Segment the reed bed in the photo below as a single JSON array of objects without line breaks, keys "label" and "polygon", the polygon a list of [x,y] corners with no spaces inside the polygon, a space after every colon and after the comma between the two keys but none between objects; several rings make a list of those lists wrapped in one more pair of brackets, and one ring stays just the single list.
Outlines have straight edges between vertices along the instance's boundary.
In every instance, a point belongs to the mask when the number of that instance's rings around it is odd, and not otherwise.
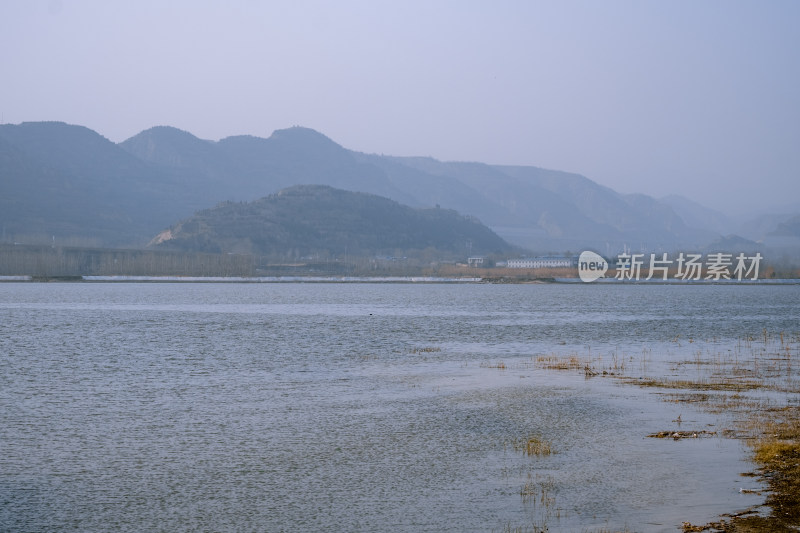
[{"label": "reed bed", "polygon": [[[605,357],[575,354],[541,354],[532,358],[535,367],[551,370],[583,372],[588,380],[598,376],[610,376],[625,384],[664,390],[662,398],[666,401],[696,405],[708,412],[724,416],[731,424],[720,431],[665,431],[646,436],[657,438],[671,438],[676,440],[714,436],[745,439],[752,451],[751,457],[756,470],[753,474],[767,484],[765,504],[772,510],[768,516],[745,512],[738,516],[726,516],[715,522],[699,525],[684,522],[683,531],[744,531],[763,532],[800,530],[800,396],[800,332],[771,332],[765,329],[760,332],[743,335],[736,343],[721,345],[718,339],[699,340],[689,336],[678,335],[670,341],[678,355],[690,352],[688,359],[684,354],[675,360],[671,348],[659,359],[668,359],[667,367],[654,368],[649,350],[645,348],[640,356],[631,356],[614,350]],[[523,498],[531,499],[543,497],[535,484],[527,483],[522,490]],[[527,453],[527,441],[521,439],[514,444],[516,450],[532,455],[544,455],[540,453]]]},{"label": "reed bed", "polygon": [[513,440],[511,444],[513,449],[518,452],[520,452],[527,456],[546,456],[552,454],[553,451],[550,443],[535,435],[531,435],[526,437]]}]

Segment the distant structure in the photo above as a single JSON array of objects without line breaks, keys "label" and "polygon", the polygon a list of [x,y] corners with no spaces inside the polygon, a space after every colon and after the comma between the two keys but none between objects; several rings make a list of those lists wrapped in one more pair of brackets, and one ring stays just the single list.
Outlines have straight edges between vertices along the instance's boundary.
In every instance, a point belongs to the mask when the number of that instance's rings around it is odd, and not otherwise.
[{"label": "distant structure", "polygon": [[475,268],[479,268],[483,267],[484,263],[484,257],[469,257],[468,260],[468,265],[471,267]]},{"label": "distant structure", "polygon": [[524,268],[528,269],[549,268],[570,267],[574,266],[574,259],[570,257],[556,256],[541,256],[539,257],[528,258],[508,259],[506,263],[507,268]]}]

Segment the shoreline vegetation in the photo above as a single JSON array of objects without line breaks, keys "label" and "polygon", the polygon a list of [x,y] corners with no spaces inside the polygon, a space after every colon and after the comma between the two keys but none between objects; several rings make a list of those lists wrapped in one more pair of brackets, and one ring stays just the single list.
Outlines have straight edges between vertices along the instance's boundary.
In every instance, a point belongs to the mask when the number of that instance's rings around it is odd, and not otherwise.
[{"label": "shoreline vegetation", "polygon": [[[745,478],[758,479],[764,486],[764,491],[743,488],[739,491],[765,495],[763,505],[719,516],[719,520],[703,524],[682,523],[683,532],[770,532],[797,531],[800,527],[800,380],[796,368],[800,361],[800,332],[770,332],[763,330],[760,335],[746,335],[732,348],[718,346],[715,341],[676,337],[673,342],[677,348],[691,346],[694,354],[691,358],[669,362],[669,377],[653,368],[652,356],[646,348],[640,355],[612,354],[611,360],[578,354],[538,355],[530,363],[537,368],[560,371],[583,372],[587,379],[614,379],[620,385],[655,389],[663,401],[696,407],[720,417],[723,426],[718,431],[682,429],[680,415],[662,431],[645,436],[656,439],[717,438],[741,439],[749,446],[754,471],[740,474]],[[488,367],[504,370],[510,367],[501,362]]]},{"label": "shoreline vegetation", "polygon": [[[442,281],[481,281],[487,283],[581,282],[576,268],[510,268],[504,267],[478,268],[454,261],[438,261],[431,257],[351,257],[320,259],[299,259],[288,261],[284,258],[238,254],[219,254],[141,249],[114,249],[0,244],[0,281],[237,281],[241,282],[290,281]],[[613,268],[597,283],[674,283],[678,284],[796,282],[800,279],[800,269],[788,266],[778,269],[767,263],[756,280],[684,280],[673,278],[647,280],[648,272],[643,269],[639,280],[615,280]]]},{"label": "shoreline vegetation", "polygon": [[[583,285],[579,279],[570,277],[551,278],[547,277],[493,278],[457,276],[452,277],[432,276],[324,276],[300,275],[244,277],[206,276],[43,276],[18,275],[0,275],[0,282],[21,282],[44,283],[54,282],[75,283],[83,282],[92,283],[314,283],[425,283],[434,284],[439,283],[462,284],[466,283],[501,284],[566,284]],[[782,279],[736,280],[702,280],[694,281],[672,280],[629,280],[623,281],[612,279],[596,280],[587,284],[692,285],[800,285],[800,278],[781,278]]]}]

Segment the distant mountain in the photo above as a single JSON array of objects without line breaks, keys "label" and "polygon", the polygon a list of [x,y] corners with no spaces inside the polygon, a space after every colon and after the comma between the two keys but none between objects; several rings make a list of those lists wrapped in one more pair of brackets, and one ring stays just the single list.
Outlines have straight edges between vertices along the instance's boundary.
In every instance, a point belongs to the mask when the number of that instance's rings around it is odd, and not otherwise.
[{"label": "distant mountain", "polygon": [[22,240],[34,235],[57,238],[60,244],[65,237],[82,239],[89,242],[116,245],[145,243],[147,235],[166,221],[165,217],[171,210],[172,200],[180,191],[163,173],[88,128],[57,123],[24,123],[20,125],[0,125],[0,224],[6,237]]},{"label": "distant mountain", "polygon": [[150,128],[117,145],[86,128],[50,122],[0,126],[0,220],[2,241],[91,242],[100,245],[143,245],[159,230],[222,201],[252,201],[293,185],[316,184],[382,196],[415,208],[438,206],[478,218],[508,241],[539,253],[590,248],[609,253],[623,248],[658,250],[702,248],[724,234],[735,233],[758,241],[790,217],[772,218],[759,227],[728,227],[729,222],[690,200],[671,198],[657,200],[645,195],[623,195],[577,174],[525,166],[507,166],[468,162],[443,162],[423,157],[395,157],[352,152],[315,130],[299,127],[275,131],[270,137],[235,136],[216,141],[201,140],[190,133],[166,126]]},{"label": "distant mountain", "polygon": [[208,199],[207,206],[225,200],[252,200],[292,185],[314,183],[388,196],[400,201],[414,203],[414,197],[395,187],[378,168],[368,162],[359,162],[354,153],[345,149],[327,137],[311,129],[298,127],[275,131],[268,139],[246,135],[229,137],[216,142],[201,140],[186,132],[168,127],[156,127],[145,131],[121,143],[120,147],[141,159],[191,178],[202,187]]},{"label": "distant mountain", "polygon": [[324,257],[394,255],[410,256],[426,253],[441,257],[463,258],[471,254],[509,254],[515,249],[475,219],[441,208],[414,209],[383,197],[317,185],[302,185],[288,188],[253,202],[227,202],[198,213],[159,234],[151,244],[161,248],[220,253],[244,253],[286,258],[296,258],[309,256]]},{"label": "distant mountain", "polygon": [[775,230],[769,233],[773,236],[786,237],[796,237],[800,238],[800,214],[793,217],[778,224]]},{"label": "distant mountain", "polygon": [[698,203],[678,195],[672,195],[660,198],[660,202],[671,207],[676,214],[679,215],[688,226],[696,228],[703,228],[713,233],[724,234],[731,231],[734,226],[732,220],[727,215],[706,207]]},{"label": "distant mountain", "polygon": [[718,252],[725,252],[733,254],[742,253],[764,252],[765,248],[764,245],[739,236],[734,234],[731,234],[717,239],[705,247],[703,251],[711,253]]},{"label": "distant mountain", "polygon": [[223,189],[218,182],[223,181],[237,168],[234,161],[226,157],[225,153],[218,149],[216,142],[202,140],[187,132],[168,126],[157,126],[144,131],[119,144],[120,148],[142,160],[157,166],[183,172],[185,176],[192,176],[196,179],[200,179],[203,185]]},{"label": "distant mountain", "polygon": [[620,249],[624,244],[659,249],[667,249],[682,246],[693,246],[706,242],[718,234],[688,227],[669,206],[645,195],[621,195],[580,175],[534,167],[491,165],[479,163],[447,163],[428,158],[394,158],[395,160],[430,174],[453,178],[475,190],[491,202],[487,206],[501,206],[502,216],[495,216],[493,211],[482,210],[480,206],[470,206],[469,211],[479,217],[506,238],[516,237],[513,242],[530,248],[551,250],[578,249],[586,247]]},{"label": "distant mountain", "polygon": [[430,175],[452,179],[478,193],[480,199],[474,204],[455,208],[474,214],[497,231],[501,236],[514,234],[517,243],[530,248],[558,250],[572,247],[574,249],[588,242],[594,242],[605,237],[616,240],[621,237],[617,231],[610,227],[597,224],[583,213],[578,207],[542,187],[527,176],[521,177],[505,171],[508,167],[495,167],[480,163],[442,162],[429,158],[393,158],[398,162]]},{"label": "distant mountain", "polygon": [[[586,247],[634,245],[666,248],[684,245],[699,246],[719,236],[719,232],[689,227],[669,205],[643,195],[625,197],[580,175],[531,167],[496,166],[466,162],[441,162],[431,158],[378,156],[349,151],[316,131],[300,127],[275,131],[268,139],[246,136],[230,137],[215,143],[202,142],[202,150],[188,145],[179,153],[174,152],[175,143],[166,138],[163,144],[172,148],[167,161],[138,139],[143,136],[152,137],[164,133],[160,128],[145,131],[120,146],[149,161],[192,167],[197,173],[212,169],[224,175],[229,199],[248,199],[295,184],[316,183],[381,195],[415,207],[440,205],[476,216],[509,240],[532,249],[556,251]],[[219,155],[213,166],[205,159],[210,144]]]},{"label": "distant mountain", "polygon": [[764,214],[741,221],[736,226],[735,233],[743,236],[753,241],[762,242],[771,237],[781,224],[791,219],[794,215],[787,213],[775,213],[773,214]]}]

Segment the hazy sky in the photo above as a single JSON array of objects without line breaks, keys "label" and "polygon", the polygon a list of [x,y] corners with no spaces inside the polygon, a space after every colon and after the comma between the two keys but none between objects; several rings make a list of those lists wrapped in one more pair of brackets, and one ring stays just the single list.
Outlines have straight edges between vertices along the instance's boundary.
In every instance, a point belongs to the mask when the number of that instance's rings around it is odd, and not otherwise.
[{"label": "hazy sky", "polygon": [[365,152],[527,165],[577,172],[621,192],[642,192],[656,196],[681,194],[716,208],[757,209],[800,201],[800,1],[567,1],[294,1],[0,0],[0,114],[4,123],[50,120],[86,125],[117,143],[153,125],[172,125],[209,140],[242,133],[268,137],[273,130],[298,125],[314,128],[347,148]]}]

